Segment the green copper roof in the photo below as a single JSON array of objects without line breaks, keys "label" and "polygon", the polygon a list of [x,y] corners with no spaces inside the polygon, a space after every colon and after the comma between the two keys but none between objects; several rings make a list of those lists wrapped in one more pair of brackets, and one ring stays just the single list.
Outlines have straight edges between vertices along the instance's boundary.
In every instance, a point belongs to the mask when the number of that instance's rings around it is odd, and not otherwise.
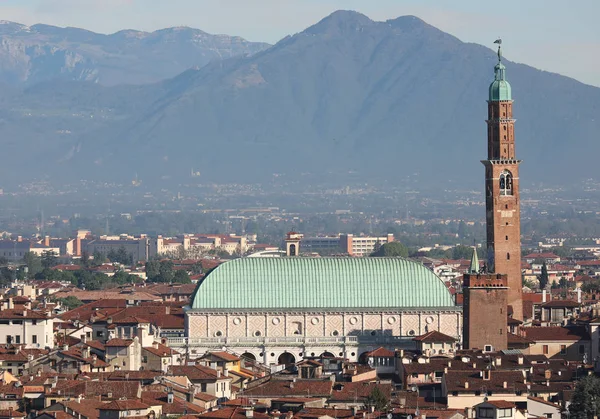
[{"label": "green copper roof", "polygon": [[510,84],[506,80],[506,67],[501,63],[502,57],[501,47],[499,45],[498,50],[498,62],[494,68],[495,72],[495,79],[492,83],[489,88],[489,101],[499,101],[512,100],[511,92],[511,88]]},{"label": "green copper roof", "polygon": [[479,264],[479,262],[476,248],[473,248],[473,252],[469,270],[470,273],[478,273],[480,269]]},{"label": "green copper roof", "polygon": [[327,309],[435,307],[454,306],[453,299],[442,281],[431,271],[419,263],[400,258],[318,258],[285,257],[281,258],[241,258],[224,263],[213,270],[198,285],[192,297],[191,309]]}]

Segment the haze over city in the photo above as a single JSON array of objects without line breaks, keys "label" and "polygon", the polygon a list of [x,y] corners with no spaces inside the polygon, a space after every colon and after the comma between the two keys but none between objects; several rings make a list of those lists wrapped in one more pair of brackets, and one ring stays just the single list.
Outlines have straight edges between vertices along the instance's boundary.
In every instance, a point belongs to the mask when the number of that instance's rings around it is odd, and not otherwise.
[{"label": "haze over city", "polygon": [[595,419],[600,409],[600,180],[597,169],[600,100],[598,2],[508,1],[296,1],[6,0],[0,4],[0,206],[0,419]]}]

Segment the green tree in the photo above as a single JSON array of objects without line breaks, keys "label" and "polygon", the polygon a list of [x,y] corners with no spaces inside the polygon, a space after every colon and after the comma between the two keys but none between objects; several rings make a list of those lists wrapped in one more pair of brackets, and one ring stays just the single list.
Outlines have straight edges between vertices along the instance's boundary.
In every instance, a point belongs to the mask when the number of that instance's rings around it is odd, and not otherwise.
[{"label": "green tree", "polygon": [[566,278],[565,277],[561,277],[558,284],[559,288],[565,289],[568,288],[568,283]]},{"label": "green tree", "polygon": [[588,375],[581,379],[577,384],[572,396],[571,403],[569,407],[570,417],[574,419],[585,419],[593,417],[600,412],[600,378],[592,375]]},{"label": "green tree", "polygon": [[127,252],[124,246],[121,246],[117,249],[111,249],[107,254],[107,258],[112,262],[119,263],[125,265],[131,265],[133,262],[133,258],[131,254]]},{"label": "green tree", "polygon": [[374,407],[378,411],[386,411],[389,403],[389,400],[381,390],[379,386],[375,386],[367,398],[366,397],[365,405],[369,407]]},{"label": "green tree", "polygon": [[97,250],[93,252],[93,264],[96,266],[98,266],[102,264],[106,261],[106,256],[101,252]]},{"label": "green tree", "polygon": [[372,257],[408,257],[409,253],[409,249],[406,246],[399,242],[389,242],[391,243],[386,243],[381,246],[377,251],[371,254]]},{"label": "green tree", "polygon": [[467,227],[465,222],[461,220],[458,226],[457,233],[460,239],[461,238],[465,238],[467,235]]},{"label": "green tree", "polygon": [[26,252],[23,258],[23,262],[28,268],[28,274],[32,277],[39,272],[41,272],[43,268],[40,257],[35,254],[31,252]]},{"label": "green tree", "polygon": [[538,277],[539,281],[539,286],[541,290],[546,289],[547,285],[548,285],[549,279],[547,268],[545,261],[544,261],[543,265],[542,263],[541,273]]},{"label": "green tree", "polygon": [[189,274],[184,270],[177,270],[175,273],[173,281],[175,283],[183,284],[187,284],[191,283],[191,280]]},{"label": "green tree", "polygon": [[145,267],[146,275],[149,280],[153,280],[153,278],[158,277],[160,274],[160,261],[156,260],[151,260],[147,262],[146,261]]},{"label": "green tree", "polygon": [[59,298],[54,301],[56,301],[60,303],[68,310],[72,310],[82,305],[84,303],[74,296],[67,296],[69,297]]},{"label": "green tree", "polygon": [[600,281],[596,281],[592,282],[587,282],[581,287],[583,292],[600,292]]},{"label": "green tree", "polygon": [[167,283],[172,282],[173,279],[175,274],[173,267],[174,266],[172,261],[170,260],[164,260],[160,262],[160,273],[161,281],[159,282],[165,282]]},{"label": "green tree", "polygon": [[58,263],[58,255],[53,251],[45,251],[43,254],[42,258],[41,263],[44,268],[50,268],[57,265]]},{"label": "green tree", "polygon": [[467,260],[471,259],[473,252],[473,248],[469,246],[459,245],[455,246],[452,250],[452,259],[457,260],[463,259],[467,259]]}]

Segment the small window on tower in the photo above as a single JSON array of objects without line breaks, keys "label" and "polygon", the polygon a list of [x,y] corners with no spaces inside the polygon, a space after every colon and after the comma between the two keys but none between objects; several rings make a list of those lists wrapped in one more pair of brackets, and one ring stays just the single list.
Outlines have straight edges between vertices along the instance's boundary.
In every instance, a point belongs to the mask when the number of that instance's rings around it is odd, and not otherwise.
[{"label": "small window on tower", "polygon": [[505,240],[508,240],[508,236],[505,236]]},{"label": "small window on tower", "polygon": [[510,260],[510,253],[507,253],[507,260]]}]

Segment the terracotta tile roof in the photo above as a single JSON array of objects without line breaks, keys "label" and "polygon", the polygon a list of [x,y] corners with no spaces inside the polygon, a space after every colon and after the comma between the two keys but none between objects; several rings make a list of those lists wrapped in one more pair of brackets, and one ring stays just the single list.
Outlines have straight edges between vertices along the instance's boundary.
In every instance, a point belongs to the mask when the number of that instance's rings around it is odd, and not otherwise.
[{"label": "terracotta tile roof", "polygon": [[201,392],[199,392],[194,394],[194,398],[196,398],[204,402],[208,402],[213,401],[219,399],[215,396],[207,393]]},{"label": "terracotta tile roof", "polygon": [[105,343],[106,348],[107,347],[127,347],[134,343],[132,339],[125,339],[113,338]]},{"label": "terracotta tile roof", "polygon": [[102,405],[98,410],[109,410],[118,411],[135,410],[146,409],[151,406],[147,405],[149,404],[144,403],[137,399],[131,399],[123,400],[115,400],[109,403]]},{"label": "terracotta tile roof", "polygon": [[557,409],[558,409],[562,408],[558,405],[548,401],[542,398],[529,396],[531,397],[528,397],[528,400],[537,401],[535,402],[541,403],[546,405],[551,406]]},{"label": "terracotta tile roof", "polygon": [[89,419],[97,419],[100,413],[98,408],[106,403],[93,398],[88,399],[83,399],[78,402],[74,400],[59,402],[64,406],[79,414],[83,415]]},{"label": "terracotta tile roof", "polygon": [[153,346],[149,347],[145,347],[142,349],[153,354],[160,357],[172,356],[173,355],[179,354],[179,352],[170,348],[169,347],[162,344],[158,344],[156,348]]},{"label": "terracotta tile roof", "polygon": [[47,319],[48,317],[45,312],[36,311],[29,309],[17,308],[19,309],[6,309],[0,310],[0,319],[17,319],[15,320],[22,319]]},{"label": "terracotta tile roof", "polygon": [[[445,419],[466,418],[464,411],[456,409],[437,409],[433,410],[427,409],[419,409],[421,415],[426,417],[428,419]],[[404,413],[405,409],[401,410],[396,413]]]},{"label": "terracotta tile roof", "polygon": [[10,409],[0,409],[0,418],[2,418],[9,417],[7,418],[16,417],[23,417],[27,416],[23,413],[16,410]]},{"label": "terracotta tile roof", "polygon": [[329,416],[335,418],[353,418],[354,416],[352,409],[345,409],[323,408],[303,408],[292,417],[302,419],[317,418],[325,416]]},{"label": "terracotta tile roof", "polygon": [[395,352],[391,351],[382,347],[380,347],[366,354],[367,357],[386,357],[390,358],[391,357],[395,357]]},{"label": "terracotta tile roof", "polygon": [[541,307],[548,308],[556,307],[561,308],[572,308],[579,307],[580,305],[577,301],[569,300],[553,300],[542,304]]},{"label": "terracotta tile roof", "polygon": [[501,400],[492,400],[486,402],[500,409],[515,408],[515,404],[512,402]]},{"label": "terracotta tile roof", "polygon": [[[480,391],[483,386],[497,394],[512,394],[515,390],[526,388],[524,383],[525,379],[521,371],[500,371],[496,370],[490,371],[490,380],[484,380],[480,371],[459,371],[449,370],[444,376],[447,388],[449,392],[466,392],[470,393]],[[507,388],[502,387],[505,381],[507,384]],[[468,388],[464,386],[468,382]]]},{"label": "terracotta tile roof", "polygon": [[195,365],[193,366],[170,366],[168,372],[170,374],[176,376],[187,376],[191,380],[215,380],[219,379],[228,378],[223,376],[219,377],[217,371],[211,368],[199,365]]},{"label": "terracotta tile roof", "polygon": [[509,345],[522,345],[535,343],[534,341],[525,337],[517,335],[512,333],[508,333],[507,336],[507,340]]},{"label": "terracotta tile roof", "polygon": [[361,400],[365,400],[372,392],[375,387],[379,388],[389,401],[391,397],[392,389],[392,384],[382,384],[367,382],[342,382],[338,383],[334,383],[333,389],[330,400],[335,401],[352,401],[356,399]]},{"label": "terracotta tile roof", "polygon": [[432,331],[423,335],[413,338],[414,341],[425,342],[447,342],[454,343],[457,339],[437,331]]},{"label": "terracotta tile roof", "polygon": [[254,396],[277,397],[302,396],[309,397],[314,397],[318,396],[325,397],[329,397],[332,393],[334,383],[329,380],[324,381],[312,380],[298,380],[295,382],[283,380],[275,380],[271,379],[265,383],[244,391],[243,395],[246,397]]},{"label": "terracotta tile roof", "polygon": [[543,298],[543,294],[541,293],[523,293],[523,301],[531,301],[535,303],[542,303]]},{"label": "terracotta tile roof", "polygon": [[128,316],[126,317],[113,319],[113,323],[116,324],[140,324],[151,323],[150,321],[144,318],[135,316]]},{"label": "terracotta tile roof", "polygon": [[234,355],[224,351],[217,351],[215,352],[211,352],[207,354],[200,359],[205,358],[206,358],[211,356],[216,357],[228,362],[233,362],[240,361],[240,358]]},{"label": "terracotta tile roof", "polygon": [[185,413],[201,413],[205,410],[181,398],[174,396],[172,403],[168,403],[168,393],[165,391],[143,391],[141,397],[141,401],[149,405],[160,404],[162,407],[163,414],[170,415],[181,415]]},{"label": "terracotta tile roof", "polygon": [[[206,412],[199,415],[199,418],[210,419],[247,419],[246,412],[245,408],[235,407],[226,407],[210,412]],[[252,416],[256,419],[270,419],[270,416],[266,414],[260,412],[254,411]]]},{"label": "terracotta tile roof", "polygon": [[533,340],[537,342],[540,341],[570,341],[589,340],[590,336],[585,327],[581,326],[577,326],[573,327],[526,327],[522,328],[525,337]]}]

